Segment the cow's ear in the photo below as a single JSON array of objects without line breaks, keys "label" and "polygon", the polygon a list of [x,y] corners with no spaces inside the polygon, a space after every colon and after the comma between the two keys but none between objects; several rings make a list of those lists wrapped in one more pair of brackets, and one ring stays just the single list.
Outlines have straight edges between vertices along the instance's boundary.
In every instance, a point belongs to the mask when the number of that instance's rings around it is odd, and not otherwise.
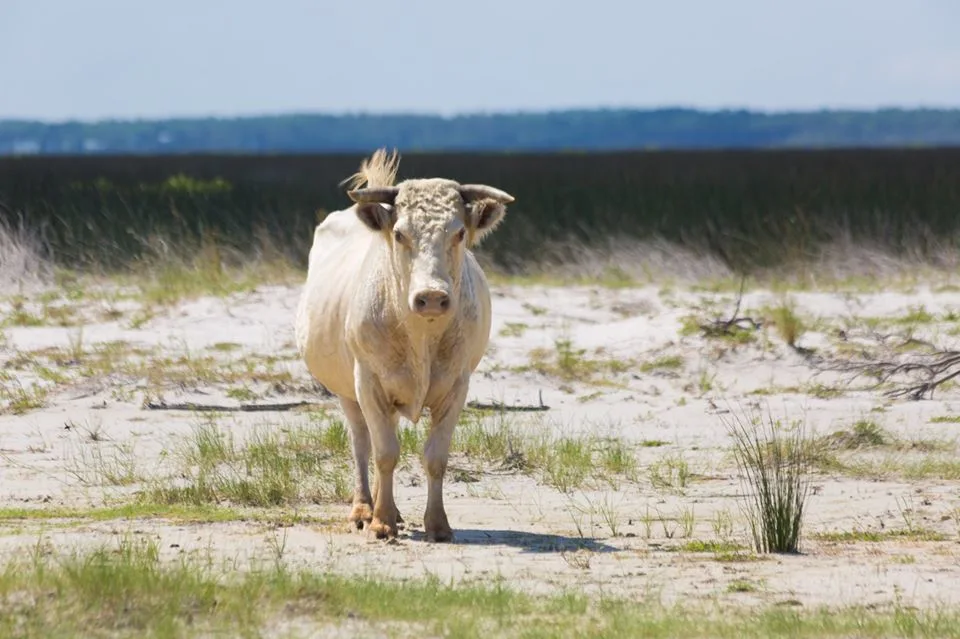
[{"label": "cow's ear", "polygon": [[356,205],[356,215],[368,228],[374,231],[382,231],[392,228],[395,221],[395,213],[392,207],[389,208],[379,203],[373,202],[361,203]]},{"label": "cow's ear", "polygon": [[468,206],[468,225],[471,246],[478,244],[484,237],[495,229],[505,217],[506,209],[504,204],[494,199],[485,198],[471,202]]}]

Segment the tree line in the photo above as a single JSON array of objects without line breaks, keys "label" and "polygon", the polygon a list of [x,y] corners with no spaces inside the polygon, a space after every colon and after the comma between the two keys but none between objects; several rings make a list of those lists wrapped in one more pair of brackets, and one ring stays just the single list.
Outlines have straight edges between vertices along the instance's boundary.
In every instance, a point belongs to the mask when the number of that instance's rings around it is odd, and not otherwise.
[{"label": "tree line", "polygon": [[823,111],[768,113],[742,110],[708,111],[675,108],[645,110],[611,109],[464,115],[460,116],[359,114],[336,115],[300,114],[255,117],[51,122],[0,120],[0,155],[41,154],[175,154],[205,152],[252,153],[363,153],[384,145],[410,152],[610,151],[615,150],[887,147],[960,146],[960,109],[884,109],[872,111]]}]

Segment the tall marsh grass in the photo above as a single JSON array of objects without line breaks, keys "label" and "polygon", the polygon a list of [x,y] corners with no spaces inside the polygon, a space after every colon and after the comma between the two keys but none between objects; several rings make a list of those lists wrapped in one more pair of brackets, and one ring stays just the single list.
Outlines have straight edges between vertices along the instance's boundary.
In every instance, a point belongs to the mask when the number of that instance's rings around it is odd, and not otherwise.
[{"label": "tall marsh grass", "polygon": [[[597,252],[609,255],[640,243],[668,248],[638,270],[669,268],[674,250],[704,259],[702,268],[742,272],[793,264],[822,262],[837,243],[867,245],[897,259],[957,261],[957,241],[960,236],[960,149],[691,152],[634,152],[574,154],[416,154],[401,150],[400,178],[435,175],[496,185],[516,196],[503,228],[485,241],[481,253],[486,261],[512,271],[523,270],[534,254],[538,262],[563,263],[571,259],[607,273],[619,264],[594,260]],[[21,213],[33,229],[42,229],[58,265],[70,267],[95,265],[110,269],[149,266],[148,258],[175,253],[190,255],[211,241],[236,260],[272,254],[300,267],[305,264],[314,226],[327,212],[351,205],[338,183],[356,170],[362,157],[354,154],[270,156],[36,157],[0,158],[0,216],[9,222]],[[570,247],[583,247],[583,254],[571,254]]]}]

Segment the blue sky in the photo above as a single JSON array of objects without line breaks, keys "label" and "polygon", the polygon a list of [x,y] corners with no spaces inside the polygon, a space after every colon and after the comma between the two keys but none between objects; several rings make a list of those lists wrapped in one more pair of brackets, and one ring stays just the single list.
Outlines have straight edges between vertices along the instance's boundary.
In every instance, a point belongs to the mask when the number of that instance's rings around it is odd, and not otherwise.
[{"label": "blue sky", "polygon": [[900,106],[960,107],[960,2],[953,0],[670,0],[590,0],[586,2],[534,0],[260,0],[0,0],[0,116],[48,120],[258,114],[293,112],[406,112],[451,113],[603,107],[689,106],[707,108],[741,107],[766,110]]}]

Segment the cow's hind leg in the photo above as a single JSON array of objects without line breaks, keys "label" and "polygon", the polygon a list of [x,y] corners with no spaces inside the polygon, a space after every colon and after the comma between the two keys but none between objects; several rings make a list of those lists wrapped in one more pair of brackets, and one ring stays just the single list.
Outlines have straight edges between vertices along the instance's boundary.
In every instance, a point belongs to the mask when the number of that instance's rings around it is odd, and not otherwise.
[{"label": "cow's hind leg", "polygon": [[449,524],[443,503],[443,481],[447,466],[450,446],[454,428],[457,422],[466,398],[468,387],[468,379],[460,381],[450,393],[435,407],[431,406],[432,425],[424,449],[423,463],[428,479],[428,493],[424,519],[424,527],[428,541],[444,542],[453,540],[453,532]]}]

